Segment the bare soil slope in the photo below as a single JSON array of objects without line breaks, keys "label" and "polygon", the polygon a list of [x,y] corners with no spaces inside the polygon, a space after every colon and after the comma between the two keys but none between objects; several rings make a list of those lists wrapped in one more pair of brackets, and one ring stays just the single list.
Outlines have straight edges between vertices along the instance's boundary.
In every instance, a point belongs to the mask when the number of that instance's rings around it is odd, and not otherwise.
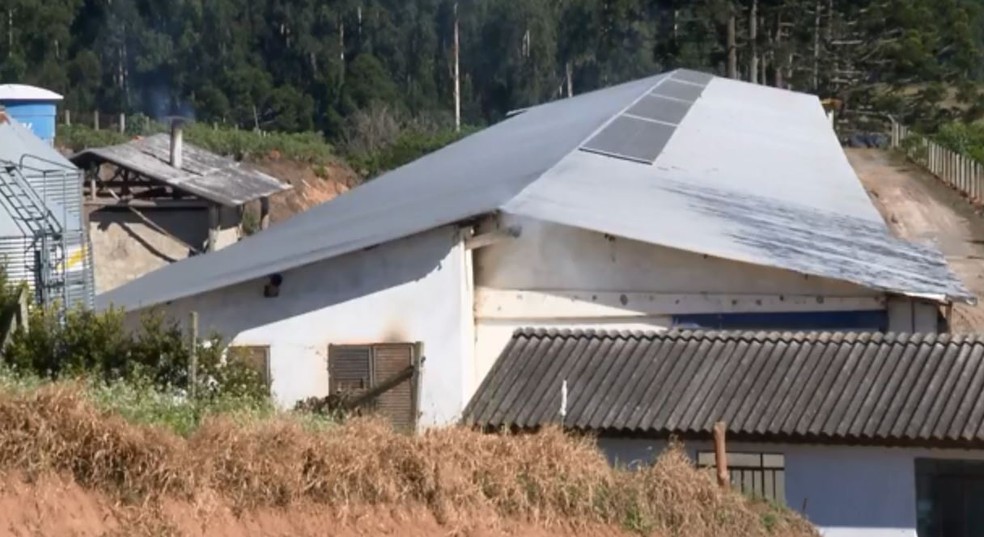
[{"label": "bare soil slope", "polygon": [[9,476],[0,482],[0,537],[129,537],[135,535],[225,537],[360,537],[366,536],[441,537],[456,535],[463,537],[567,537],[573,534],[585,537],[630,537],[623,530],[611,527],[551,528],[530,524],[507,524],[485,520],[464,526],[442,523],[426,510],[394,511],[379,508],[337,511],[317,505],[293,506],[289,509],[265,508],[238,513],[217,501],[201,500],[196,503],[172,501],[151,505],[124,505],[104,494],[82,488],[71,480],[47,477],[29,482],[23,478]]},{"label": "bare soil slope", "polygon": [[260,170],[293,186],[291,190],[271,198],[271,222],[276,223],[334,198],[358,184],[359,178],[355,172],[342,162],[335,162],[317,169],[310,164],[272,157],[252,164]]},{"label": "bare soil slope", "polygon": [[[934,245],[943,252],[952,269],[975,295],[984,298],[984,220],[979,211],[962,196],[931,175],[897,155],[876,149],[846,149],[847,156],[875,204],[893,231],[900,237],[920,243]],[[984,307],[959,305],[954,310],[952,328],[955,333],[984,332]]]}]

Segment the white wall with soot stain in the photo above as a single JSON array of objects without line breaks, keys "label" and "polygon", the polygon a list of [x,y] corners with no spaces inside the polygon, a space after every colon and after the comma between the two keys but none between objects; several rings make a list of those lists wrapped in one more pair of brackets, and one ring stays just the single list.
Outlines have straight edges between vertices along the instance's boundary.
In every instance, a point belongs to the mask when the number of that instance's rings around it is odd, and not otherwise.
[{"label": "white wall with soot stain", "polygon": [[444,227],[370,249],[285,272],[278,298],[263,297],[264,280],[252,281],[172,303],[166,307],[167,313],[185,321],[192,311],[197,311],[202,335],[213,329],[238,345],[269,345],[275,399],[287,407],[304,398],[328,395],[327,349],[330,344],[354,344],[388,342],[422,342],[425,361],[422,379],[420,407],[422,425],[447,423],[457,418],[464,405],[464,380],[472,377],[471,303],[469,258],[456,227]]},{"label": "white wall with soot stain", "polygon": [[[521,235],[474,251],[475,278],[476,362],[468,394],[473,393],[517,328],[530,327],[589,328],[613,330],[661,330],[672,326],[674,315],[713,313],[764,313],[881,310],[888,308],[885,293],[853,284],[743,263],[606,235],[590,231],[506,214],[500,217],[499,228],[520,227]],[[904,298],[893,302],[889,314],[894,331],[936,331],[936,305],[916,304]]]}]

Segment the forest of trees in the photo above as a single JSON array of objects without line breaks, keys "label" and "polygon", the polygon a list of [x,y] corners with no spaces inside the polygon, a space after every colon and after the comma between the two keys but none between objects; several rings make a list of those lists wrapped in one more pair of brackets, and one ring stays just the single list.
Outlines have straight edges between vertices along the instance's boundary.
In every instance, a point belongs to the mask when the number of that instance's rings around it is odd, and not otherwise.
[{"label": "forest of trees", "polygon": [[140,113],[158,117],[172,113],[193,114],[198,120],[267,130],[320,131],[336,139],[361,111],[383,108],[387,114],[443,127],[454,124],[455,32],[459,34],[460,108],[463,123],[478,125],[501,119],[509,110],[678,67],[688,67],[842,99],[854,106],[871,105],[921,121],[943,121],[956,114],[975,120],[984,110],[977,83],[984,75],[984,0],[2,0],[0,16],[0,79],[39,85],[64,93],[69,110]]}]

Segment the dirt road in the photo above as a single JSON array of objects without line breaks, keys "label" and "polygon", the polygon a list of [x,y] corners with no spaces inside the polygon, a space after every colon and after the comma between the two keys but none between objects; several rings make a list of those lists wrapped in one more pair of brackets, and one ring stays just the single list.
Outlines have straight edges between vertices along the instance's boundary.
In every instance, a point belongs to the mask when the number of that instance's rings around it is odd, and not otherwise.
[{"label": "dirt road", "polygon": [[[956,192],[945,186],[937,179],[896,155],[884,151],[871,149],[846,149],[847,156],[875,204],[893,231],[902,238],[925,244],[935,245],[946,257],[952,269],[975,295],[984,301],[984,216],[978,214],[972,206]],[[984,332],[984,307],[959,305],[954,308],[952,330],[959,333]]]}]

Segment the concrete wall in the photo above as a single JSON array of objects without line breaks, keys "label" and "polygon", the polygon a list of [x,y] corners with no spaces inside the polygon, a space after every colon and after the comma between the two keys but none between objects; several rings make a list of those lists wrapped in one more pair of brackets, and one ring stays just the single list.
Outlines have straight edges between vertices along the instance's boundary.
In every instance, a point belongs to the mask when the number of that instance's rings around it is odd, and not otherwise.
[{"label": "concrete wall", "polygon": [[[96,294],[101,293],[120,286],[149,272],[188,257],[190,252],[187,246],[151,227],[129,210],[113,209],[93,211],[89,217],[89,231],[92,244],[94,259]],[[173,210],[155,210],[145,209],[140,212],[156,224],[184,242],[203,249],[208,239],[208,212],[204,209]],[[239,216],[235,209],[224,208],[220,215],[219,248],[231,245],[239,240]]]},{"label": "concrete wall", "polygon": [[[762,452],[783,454],[785,458],[786,505],[803,514],[828,537],[916,537],[916,510],[915,459],[922,458],[984,460],[984,452],[976,451],[805,445],[753,444],[735,442],[728,445],[729,452]],[[620,464],[646,464],[666,448],[666,442],[635,439],[605,439],[599,440],[599,445],[609,459]],[[692,458],[698,450],[711,452],[712,446],[707,442],[691,442],[684,446]]]},{"label": "concrete wall", "polygon": [[[517,327],[599,328],[617,330],[660,330],[672,326],[674,315],[713,313],[754,313],[876,311],[887,309],[883,293],[856,285],[692,253],[609,236],[585,230],[503,214],[498,227],[520,226],[522,235],[475,250],[476,320],[476,370],[468,394],[473,393]],[[900,299],[898,310],[904,312],[908,301]],[[933,322],[920,328],[932,330],[936,328],[934,316]]]},{"label": "concrete wall", "polygon": [[395,342],[422,342],[424,358],[420,405],[422,425],[441,424],[455,420],[465,405],[464,380],[472,377],[471,297],[469,271],[470,257],[463,247],[456,227],[446,227],[330,260],[283,272],[283,281],[278,298],[263,297],[264,280],[256,280],[172,303],[164,311],[184,322],[193,310],[198,312],[201,333],[216,331],[235,344],[269,346],[274,397],[281,405],[290,406],[300,399],[328,394],[327,352],[329,344],[353,344]]}]

